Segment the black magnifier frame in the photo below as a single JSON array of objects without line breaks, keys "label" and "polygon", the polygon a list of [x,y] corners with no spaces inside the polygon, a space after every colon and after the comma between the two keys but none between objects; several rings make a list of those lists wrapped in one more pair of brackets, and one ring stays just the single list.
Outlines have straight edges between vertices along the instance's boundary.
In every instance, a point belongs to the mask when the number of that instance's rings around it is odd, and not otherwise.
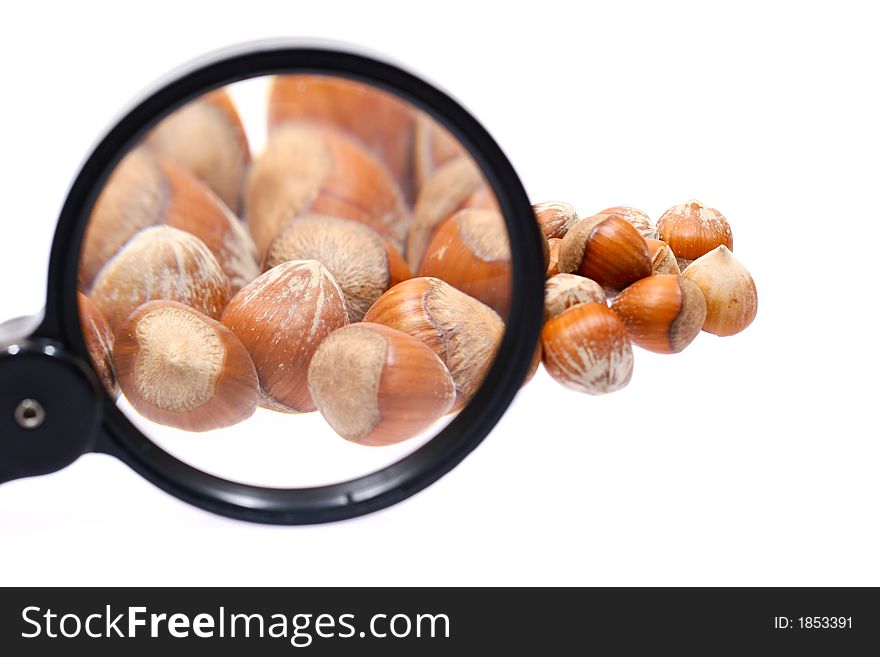
[{"label": "black magnifier frame", "polygon": [[[542,321],[544,263],[538,228],[523,186],[505,155],[481,124],[453,99],[430,84],[392,64],[339,48],[251,43],[235,52],[218,55],[189,69],[143,99],[112,128],[86,160],[70,190],[58,221],[50,262],[45,313],[39,328],[21,339],[0,339],[0,481],[58,470],[88,451],[110,454],[171,495],[203,509],[240,520],[274,524],[313,524],[350,518],[385,508],[422,490],[453,468],[487,436],[510,404],[526,376],[536,348]],[[433,116],[470,151],[496,195],[507,226],[512,262],[512,295],[505,333],[494,363],[474,398],[440,433],[410,455],[376,472],[340,483],[308,488],[266,488],[225,480],[188,465],[157,446],[128,420],[96,381],[82,333],[76,298],[78,269],[83,238],[93,205],[105,182],[123,156],[162,118],[194,98],[228,84],[260,76],[297,73],[325,74],[355,80],[390,92]],[[28,432],[12,416],[31,411],[30,397],[44,401],[46,423]]]}]

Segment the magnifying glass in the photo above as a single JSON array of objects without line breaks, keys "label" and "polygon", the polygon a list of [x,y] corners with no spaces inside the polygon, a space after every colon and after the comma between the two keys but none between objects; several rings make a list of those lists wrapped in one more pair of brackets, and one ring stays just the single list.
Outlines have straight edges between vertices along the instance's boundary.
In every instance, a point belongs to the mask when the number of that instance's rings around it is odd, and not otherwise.
[{"label": "magnifying glass", "polygon": [[109,453],[170,494],[211,512],[249,521],[283,524],[328,522],[367,513],[398,502],[438,480],[480,443],[502,415],[532,367],[541,323],[545,264],[539,233],[528,199],[511,165],[483,127],[444,92],[394,65],[341,49],[264,44],[201,62],[145,97],[109,131],[82,166],[61,212],[52,251],[44,316],[15,320],[0,327],[0,482],[57,471],[87,452]]}]

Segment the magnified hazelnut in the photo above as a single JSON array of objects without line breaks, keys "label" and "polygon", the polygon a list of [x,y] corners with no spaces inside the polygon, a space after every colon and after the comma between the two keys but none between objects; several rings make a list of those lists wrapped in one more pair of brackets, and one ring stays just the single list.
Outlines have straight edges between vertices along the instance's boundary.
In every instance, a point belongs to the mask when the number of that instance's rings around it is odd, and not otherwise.
[{"label": "magnified hazelnut", "polygon": [[113,356],[121,387],[132,407],[149,420],[165,425],[196,432],[217,429],[234,425],[250,417],[256,409],[259,392],[257,377],[251,358],[237,337],[222,324],[180,303],[165,301],[155,301],[140,306],[120,327],[114,347]]},{"label": "magnified hazelnut", "polygon": [[119,390],[113,366],[112,353],[114,338],[113,331],[101,312],[87,296],[78,291],[77,296],[79,314],[84,338],[91,362],[101,383],[111,398],[116,399],[119,395]]},{"label": "magnified hazelnut", "polygon": [[583,303],[605,303],[606,299],[603,288],[593,280],[572,274],[558,274],[545,281],[545,308],[544,315],[545,321],[560,314],[572,306]]},{"label": "magnified hazelnut", "polygon": [[127,154],[115,169],[101,193],[91,215],[85,234],[79,277],[85,289],[91,287],[100,269],[139,231],[152,226],[165,225],[191,233],[201,240],[215,256],[235,291],[260,274],[255,246],[243,225],[208,188],[180,167],[170,163],[158,161],[144,149],[136,149]]},{"label": "magnified hazelnut", "polygon": [[731,227],[724,216],[714,208],[710,208],[695,200],[672,207],[661,216],[657,226],[660,239],[667,242],[679,261],[679,267],[684,268],[692,261],[722,245],[732,250],[733,244]]},{"label": "magnified hazelnut", "polygon": [[466,405],[481,384],[492,362],[504,332],[504,323],[494,310],[437,278],[412,278],[393,287],[381,296],[365,315],[364,321],[379,323],[404,332],[422,342],[437,354],[450,371],[457,391],[456,410]]},{"label": "magnified hazelnut", "polygon": [[635,208],[628,206],[614,206],[601,211],[597,215],[614,215],[622,217],[635,228],[646,239],[657,239],[658,235],[657,230],[647,213]]},{"label": "magnified hazelnut", "polygon": [[587,303],[573,306],[545,323],[541,338],[544,366],[550,376],[567,388],[595,395],[609,393],[625,387],[631,379],[633,364],[632,349],[623,324],[614,312],[602,303]]},{"label": "magnified hazelnut", "polygon": [[532,208],[541,229],[547,239],[560,239],[564,237],[570,228],[580,220],[574,207],[570,203],[555,201],[533,204]]},{"label": "magnified hazelnut", "polygon": [[287,224],[271,244],[267,252],[264,269],[268,269],[288,260],[315,260],[321,263],[332,275],[343,291],[350,322],[359,322],[370,307],[387,289],[411,277],[408,267],[396,249],[385,241],[373,230],[359,222],[330,217],[313,215],[300,218]]},{"label": "magnified hazelnut", "polygon": [[158,300],[178,301],[212,318],[219,318],[231,295],[229,283],[216,258],[201,240],[187,232],[166,226],[158,226],[143,230],[132,237],[122,250],[106,264],[97,277],[90,297],[115,331],[131,312],[147,301]]},{"label": "magnified hazelnut", "polygon": [[288,221],[307,214],[329,215],[363,222],[398,249],[403,246],[410,219],[399,189],[385,166],[355,139],[335,130],[315,125],[287,122],[272,131],[265,151],[254,163],[247,180],[245,198],[246,220],[259,252],[263,253]]},{"label": "magnified hazelnut", "polygon": [[618,215],[599,215],[582,220],[573,226],[566,235],[559,249],[558,268],[561,273],[575,273],[594,280],[605,288],[619,290],[640,279],[651,275],[651,261],[645,240],[631,224]]},{"label": "magnified hazelnut", "polygon": [[309,363],[320,342],[337,329],[348,324],[348,317],[343,293],[330,273],[317,260],[286,261],[270,269],[244,288],[228,303],[221,321],[237,335],[252,357],[263,392],[262,406],[287,412],[310,412],[316,408],[307,388],[306,376]]},{"label": "magnified hazelnut", "polygon": [[699,333],[706,317],[706,301],[698,286],[689,280],[677,275],[663,274],[645,278],[624,289],[611,301],[611,307],[622,321],[632,341],[638,346],[657,353],[678,353],[688,346]]},{"label": "magnified hazelnut", "polygon": [[455,400],[455,387],[447,368],[432,350],[411,336],[383,325],[368,323],[358,323],[339,329],[324,340],[315,352],[308,370],[308,388],[319,410],[334,430],[345,439],[365,445],[386,445],[400,442],[421,433],[450,411]]},{"label": "magnified hazelnut", "polygon": [[443,126],[424,112],[416,112],[415,140],[413,158],[416,187],[421,189],[433,173],[447,162],[459,156],[467,155],[467,152],[459,141]]},{"label": "magnified hazelnut", "polygon": [[356,138],[384,163],[409,202],[414,200],[415,188],[411,163],[414,144],[415,122],[413,107],[392,94],[367,84],[334,76],[297,74],[276,76],[272,82],[269,98],[269,122],[272,129],[290,121],[307,121],[339,129]]},{"label": "magnified hazelnut", "polygon": [[227,91],[222,89],[209,93],[185,105],[161,121],[146,138],[146,145],[162,158],[179,166],[207,185],[233,211],[240,212],[244,180],[250,161],[250,152],[247,137],[237,110]]},{"label": "magnified hazelnut", "polygon": [[497,200],[491,190],[486,184],[481,171],[474,161],[468,156],[462,156],[446,162],[431,175],[420,190],[413,212],[413,219],[408,236],[406,254],[407,261],[412,271],[416,271],[435,232],[442,223],[458,211],[465,208],[481,208],[498,210]]},{"label": "magnified hazelnut", "polygon": [[447,220],[436,232],[427,249],[418,271],[418,276],[438,278],[486,304],[504,318],[508,310],[512,285],[509,242],[503,217],[496,211],[477,209],[466,209],[458,212]]}]

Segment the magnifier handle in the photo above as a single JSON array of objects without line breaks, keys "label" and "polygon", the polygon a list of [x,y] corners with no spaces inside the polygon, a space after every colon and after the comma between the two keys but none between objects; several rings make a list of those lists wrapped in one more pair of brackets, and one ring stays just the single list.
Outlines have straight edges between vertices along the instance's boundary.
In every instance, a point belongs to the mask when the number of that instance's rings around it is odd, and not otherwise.
[{"label": "magnifier handle", "polygon": [[85,452],[91,451],[97,436],[101,415],[101,397],[95,375],[61,344],[33,335],[42,322],[42,315],[14,319],[0,325],[0,483],[24,477],[49,473],[65,467]]}]

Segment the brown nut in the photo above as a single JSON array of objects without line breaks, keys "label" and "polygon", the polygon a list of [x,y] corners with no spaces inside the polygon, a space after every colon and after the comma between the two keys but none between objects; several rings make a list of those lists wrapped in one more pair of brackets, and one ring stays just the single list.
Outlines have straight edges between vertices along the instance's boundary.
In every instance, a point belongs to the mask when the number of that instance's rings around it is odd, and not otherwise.
[{"label": "brown nut", "polygon": [[245,196],[246,220],[259,252],[264,254],[269,245],[289,220],[308,214],[328,215],[364,222],[400,250],[404,242],[410,219],[396,183],[383,163],[356,140],[338,131],[320,126],[288,122],[271,131],[265,151],[255,161],[247,179]]},{"label": "brown nut", "polygon": [[616,314],[602,303],[588,303],[574,306],[546,322],[541,335],[544,366],[550,376],[565,387],[581,392],[596,395],[612,392],[625,387],[631,379],[633,364],[632,349],[623,324]]},{"label": "brown nut", "polygon": [[491,307],[502,317],[506,316],[510,300],[512,279],[509,243],[503,216],[494,211],[478,209],[464,209],[452,216],[439,228],[428,246],[417,273],[421,277],[434,277],[442,280]]},{"label": "brown nut", "polygon": [[491,190],[487,185],[480,169],[469,156],[461,156],[448,161],[431,175],[420,190],[413,212],[413,219],[407,241],[406,256],[408,264],[413,271],[417,270],[432,237],[441,224],[458,211],[465,208],[498,209],[497,201]]},{"label": "brown nut", "polygon": [[290,260],[317,260],[333,275],[344,294],[350,322],[359,322],[370,307],[387,289],[411,277],[411,273],[397,250],[366,225],[359,222],[331,217],[311,215],[289,222],[271,244],[267,251],[264,270]]},{"label": "brown nut", "polygon": [[640,279],[651,275],[651,261],[645,240],[631,224],[618,215],[598,215],[582,220],[570,229],[560,246],[558,260],[558,268],[561,273],[575,273],[594,280],[604,287],[619,290]]},{"label": "brown nut", "polygon": [[245,348],[232,332],[222,324],[182,304],[168,301],[154,301],[141,306],[129,316],[118,332],[113,351],[114,362],[122,390],[135,410],[147,419],[165,425],[196,432],[228,427],[245,420],[254,413],[259,395],[257,376],[251,358]]},{"label": "brown nut", "polygon": [[562,240],[558,238],[552,238],[548,240],[548,266],[546,274],[546,278],[550,278],[560,273],[558,267],[559,250]]},{"label": "brown nut", "polygon": [[455,387],[447,368],[432,350],[411,336],[383,325],[371,323],[358,323],[339,329],[324,340],[315,352],[308,370],[308,387],[318,409],[334,430],[345,439],[365,445],[386,445],[400,442],[422,433],[451,409],[455,400]]},{"label": "brown nut", "polygon": [[603,215],[615,215],[620,216],[628,222],[646,239],[657,239],[658,235],[656,228],[646,213],[636,208],[628,206],[614,206],[601,211],[596,214]]},{"label": "brown nut", "polygon": [[562,239],[570,229],[574,225],[580,220],[574,207],[570,204],[565,202],[552,201],[532,205],[532,208],[541,229],[547,239]]},{"label": "brown nut", "polygon": [[645,239],[652,262],[652,275],[663,274],[671,274],[680,275],[681,271],[675,256],[668,244],[660,240],[647,238]]},{"label": "brown nut", "polygon": [[243,225],[214,193],[181,167],[167,162],[159,162],[145,149],[136,149],[126,155],[113,172],[98,198],[86,230],[80,269],[80,281],[85,288],[90,288],[101,268],[140,230],[157,225],[166,225],[196,235],[211,251],[228,277],[233,292],[260,274],[255,246]]},{"label": "brown nut", "polygon": [[572,274],[558,274],[545,281],[545,303],[544,317],[545,321],[560,314],[572,306],[583,303],[606,303],[606,298],[603,288],[593,280]]},{"label": "brown nut", "polygon": [[158,226],[143,230],[132,237],[122,250],[102,268],[95,281],[90,298],[102,312],[113,330],[117,331],[122,322],[139,306],[148,301],[159,300],[177,301],[213,318],[219,318],[231,295],[229,282],[216,258],[201,240],[187,232],[166,226]]},{"label": "brown nut", "polygon": [[733,249],[733,243],[731,227],[724,216],[713,208],[706,207],[698,201],[692,200],[686,203],[672,207],[661,216],[657,226],[660,239],[668,243],[673,252],[680,260],[679,264],[684,266],[721,245],[725,246],[729,249]]},{"label": "brown nut", "polygon": [[694,261],[681,275],[687,279],[692,281],[699,287],[706,299],[707,311],[703,330],[721,336],[733,335],[743,330],[751,324],[757,313],[758,301],[755,283],[748,271],[733,255],[726,246],[722,245]]},{"label": "brown nut", "polygon": [[250,152],[247,137],[237,110],[227,91],[221,89],[209,93],[185,105],[161,121],[146,138],[145,144],[163,159],[179,166],[207,185],[233,211],[240,212],[245,175],[250,162]]},{"label": "brown nut", "polygon": [[303,74],[277,76],[272,82],[269,97],[269,125],[273,129],[290,121],[306,121],[338,129],[355,138],[383,163],[397,182],[408,201],[414,200],[415,190],[411,160],[415,136],[415,118],[412,106],[391,94],[371,85],[334,76]]},{"label": "brown nut", "polygon": [[87,296],[78,291],[77,296],[78,308],[83,335],[91,362],[103,387],[112,398],[116,399],[119,395],[119,389],[113,366],[112,355],[114,339],[114,334],[109,324],[101,312]]},{"label": "brown nut", "polygon": [[611,303],[611,307],[621,319],[633,343],[645,349],[658,353],[678,353],[691,343],[701,330],[706,316],[706,302],[700,289],[689,280],[677,275],[661,274],[642,279],[620,292]]},{"label": "brown nut", "polygon": [[456,410],[467,404],[480,386],[493,360],[505,329],[503,321],[491,308],[437,278],[413,278],[397,285],[382,295],[364,317],[364,321],[379,323],[404,332],[421,341],[437,354],[450,371],[457,390]]},{"label": "brown nut", "polygon": [[309,362],[321,341],[332,332],[348,324],[348,316],[342,291],[330,273],[316,260],[284,262],[267,271],[233,297],[224,311],[221,321],[235,333],[250,353],[255,365],[263,394],[260,405],[283,412],[310,412],[316,408],[308,391],[306,377]]}]

